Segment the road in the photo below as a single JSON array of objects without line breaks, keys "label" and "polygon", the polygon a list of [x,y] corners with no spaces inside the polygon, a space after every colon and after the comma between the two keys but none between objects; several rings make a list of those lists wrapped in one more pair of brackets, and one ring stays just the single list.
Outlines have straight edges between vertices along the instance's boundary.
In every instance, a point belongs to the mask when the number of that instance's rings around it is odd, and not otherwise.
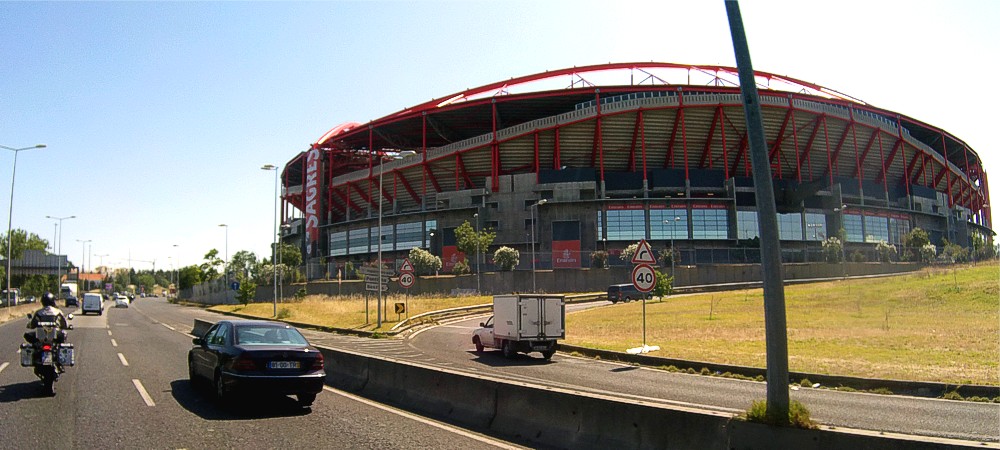
[{"label": "road", "polygon": [[318,398],[311,409],[298,408],[291,397],[245,402],[229,408],[218,405],[207,393],[192,390],[187,380],[186,355],[192,344],[189,333],[194,316],[216,321],[221,317],[198,309],[169,305],[162,299],[142,299],[128,309],[106,308],[104,316],[76,316],[70,338],[77,350],[77,366],[68,369],[56,384],[56,397],[42,396],[40,384],[29,368],[20,367],[16,344],[22,341],[26,318],[0,325],[0,341],[7,344],[0,352],[0,434],[7,445],[19,448],[269,448],[520,448],[515,444],[386,407],[328,387]]},{"label": "road", "polygon": [[[471,340],[472,331],[486,318],[471,318],[421,331],[399,345],[422,362],[507,379],[563,387],[576,390],[660,403],[699,407],[723,412],[742,413],[748,409],[752,401],[766,398],[765,383],[664,371],[611,362],[575,357],[560,353],[547,363],[539,354],[519,355],[515,360],[507,360],[497,351],[475,352]],[[792,399],[800,401],[811,410],[813,419],[830,426],[980,441],[997,442],[1000,438],[1000,404],[977,403],[913,397],[844,392],[822,389],[796,388],[790,393]],[[592,305],[569,305],[568,313],[578,309],[596,306]],[[615,307],[606,302],[600,302],[598,307]]]}]

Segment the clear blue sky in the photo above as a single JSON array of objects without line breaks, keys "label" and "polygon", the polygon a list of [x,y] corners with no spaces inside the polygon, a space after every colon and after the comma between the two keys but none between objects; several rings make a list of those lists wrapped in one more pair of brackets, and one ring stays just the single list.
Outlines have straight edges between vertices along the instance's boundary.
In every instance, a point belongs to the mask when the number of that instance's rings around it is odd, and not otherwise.
[{"label": "clear blue sky", "polygon": [[[12,224],[52,240],[55,223],[44,216],[78,216],[64,222],[62,250],[77,265],[85,249],[77,240],[92,240],[92,255],[103,255],[104,265],[124,267],[128,260],[155,261],[158,268],[198,263],[211,247],[224,253],[227,223],[229,255],[243,248],[267,256],[273,228],[273,173],[258,169],[264,163],[282,165],[338,123],[375,119],[420,102],[503,79],[577,65],[650,60],[681,63],[735,65],[723,1],[578,1],[512,2],[342,2],[268,3],[246,2],[94,3],[0,2],[0,145],[21,148],[44,142],[49,148],[19,153]],[[995,109],[1000,99],[994,80],[1000,69],[1000,1],[819,2],[743,0],[741,5],[755,68],[817,83],[945,129],[965,141],[982,156],[1000,196],[1000,158],[997,154]],[[13,152],[0,153],[0,206],[8,206]],[[134,268],[151,268],[149,263],[133,262]]]}]

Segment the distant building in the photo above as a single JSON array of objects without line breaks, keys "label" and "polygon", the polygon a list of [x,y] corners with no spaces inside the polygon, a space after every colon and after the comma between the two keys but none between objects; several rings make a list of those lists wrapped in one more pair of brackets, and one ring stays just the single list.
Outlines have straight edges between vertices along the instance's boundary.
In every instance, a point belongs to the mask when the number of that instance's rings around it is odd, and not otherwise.
[{"label": "distant building", "polygon": [[[39,250],[25,250],[20,258],[11,260],[11,276],[50,275],[57,275],[58,272],[68,279],[71,274],[69,270],[73,268],[69,263],[66,255],[55,255]],[[7,266],[7,261],[3,258],[2,264],[5,269]]]}]

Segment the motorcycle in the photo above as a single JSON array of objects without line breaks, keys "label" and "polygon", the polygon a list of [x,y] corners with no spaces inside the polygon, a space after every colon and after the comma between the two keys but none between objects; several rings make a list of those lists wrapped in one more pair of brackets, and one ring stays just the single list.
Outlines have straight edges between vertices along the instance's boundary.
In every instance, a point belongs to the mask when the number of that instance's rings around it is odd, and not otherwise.
[{"label": "motorcycle", "polygon": [[[55,388],[54,384],[58,379],[64,367],[75,365],[75,356],[73,344],[65,342],[65,330],[62,330],[56,322],[38,322],[34,330],[34,342],[20,344],[21,367],[34,367],[34,373],[42,381],[44,392],[50,396],[55,396]],[[69,314],[66,320],[73,320],[73,315]],[[73,325],[69,324],[66,329],[73,330]],[[32,314],[27,315],[30,321]]]}]

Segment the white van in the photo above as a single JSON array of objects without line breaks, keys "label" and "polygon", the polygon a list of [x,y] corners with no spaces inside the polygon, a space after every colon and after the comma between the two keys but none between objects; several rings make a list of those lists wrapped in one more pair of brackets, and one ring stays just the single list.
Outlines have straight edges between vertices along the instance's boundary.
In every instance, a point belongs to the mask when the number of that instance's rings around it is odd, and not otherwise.
[{"label": "white van", "polygon": [[102,295],[98,293],[84,293],[81,311],[82,315],[91,312],[95,312],[99,315],[103,315],[103,305],[102,307],[103,300]]}]

